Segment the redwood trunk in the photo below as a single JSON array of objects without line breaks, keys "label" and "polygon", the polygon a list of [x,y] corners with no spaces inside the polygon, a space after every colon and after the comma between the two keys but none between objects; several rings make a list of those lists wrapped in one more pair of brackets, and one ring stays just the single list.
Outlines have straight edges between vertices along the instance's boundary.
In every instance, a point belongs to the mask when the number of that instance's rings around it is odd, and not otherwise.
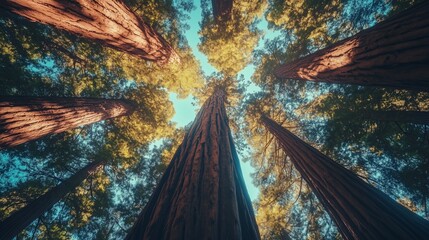
[{"label": "redwood trunk", "polygon": [[37,139],[49,134],[58,133],[80,126],[89,124],[106,119],[130,114],[134,109],[134,104],[126,100],[116,100],[89,98],[66,98],[44,97],[0,97],[0,149],[11,147],[33,140]]},{"label": "redwood trunk", "polygon": [[365,182],[350,171],[341,166],[309,145],[275,122],[267,117],[263,117],[262,120],[267,129],[275,136],[294,165],[301,175],[306,181],[332,218],[337,226],[344,239],[426,239],[429,235],[429,222],[404,207],[371,185]]},{"label": "redwood trunk", "polygon": [[369,111],[365,113],[365,117],[363,118],[368,118],[372,120],[385,121],[401,122],[405,123],[424,124],[429,124],[429,112],[421,111]]},{"label": "redwood trunk", "polygon": [[354,36],[341,41],[329,47],[297,60],[282,65],[275,69],[274,73],[277,77],[285,79],[295,79],[325,82],[401,88],[414,90],[429,91],[429,2],[425,1],[387,20],[359,33]]},{"label": "redwood trunk", "polygon": [[152,27],[145,23],[136,15],[120,0],[17,0],[6,0],[0,2],[0,8],[20,15],[30,20],[50,25],[59,29],[61,29],[101,43],[110,47],[120,50],[147,60],[155,61],[161,64],[171,61],[178,60],[178,56],[173,49]]},{"label": "redwood trunk", "polygon": [[0,240],[8,240],[13,238],[23,230],[31,223],[39,217],[45,212],[52,208],[52,206],[81,184],[83,180],[87,178],[97,167],[101,165],[102,161],[96,161],[91,163],[57,186],[53,188],[21,209],[13,213],[0,224]]},{"label": "redwood trunk", "polygon": [[233,0],[212,0],[213,15],[214,15],[215,20],[219,21],[219,20],[223,22],[231,19],[231,15],[233,4]]},{"label": "redwood trunk", "polygon": [[230,131],[224,105],[224,93],[219,90],[206,101],[186,135],[181,145],[177,150],[170,164],[153,194],[128,235],[126,239],[154,239],[158,240],[167,239],[240,239],[251,240],[260,238],[250,199],[247,192],[242,175],[239,162]]}]

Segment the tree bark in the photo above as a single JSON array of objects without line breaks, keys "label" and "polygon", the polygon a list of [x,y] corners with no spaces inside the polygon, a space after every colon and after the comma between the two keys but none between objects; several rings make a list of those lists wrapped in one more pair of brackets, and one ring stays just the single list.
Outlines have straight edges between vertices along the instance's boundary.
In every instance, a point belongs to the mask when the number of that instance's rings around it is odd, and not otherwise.
[{"label": "tree bark", "polygon": [[162,36],[157,33],[153,28],[144,22],[136,15],[120,0],[16,0],[6,0],[0,2],[0,8],[20,15],[30,20],[50,25],[59,29],[64,30],[101,43],[108,46],[128,53],[147,60],[154,61],[160,64],[179,60],[179,57],[173,49]]},{"label": "tree bark", "polygon": [[352,172],[341,166],[328,157],[309,145],[275,122],[267,117],[263,116],[262,121],[266,127],[277,139],[293,164],[321,202],[336,224],[344,239],[426,239],[429,234],[429,222],[398,203],[371,185],[365,182]]},{"label": "tree bark", "polygon": [[45,212],[52,208],[52,206],[60,200],[65,197],[65,195],[72,191],[84,181],[91,173],[95,171],[97,167],[101,165],[103,161],[96,161],[89,164],[69,178],[28,204],[24,207],[13,213],[0,224],[0,240],[8,240],[13,238],[23,230],[31,223],[39,217]]},{"label": "tree bark", "polygon": [[363,118],[380,121],[386,121],[401,122],[405,123],[424,124],[429,124],[429,112],[423,111],[395,111],[391,110],[393,111],[369,111],[365,112]]},{"label": "tree bark", "polygon": [[49,134],[58,133],[80,126],[89,124],[113,117],[128,115],[132,113],[135,107],[131,101],[110,99],[82,98],[67,98],[45,97],[0,97],[0,149],[16,146],[23,143],[40,138]]},{"label": "tree bark", "polygon": [[218,21],[225,22],[230,20],[231,19],[231,15],[233,4],[233,0],[212,0],[212,2],[213,14],[216,21]]},{"label": "tree bark", "polygon": [[429,17],[429,2],[426,1],[411,8],[353,36],[324,49],[294,61],[281,65],[274,70],[275,75],[280,78],[305,80],[325,82],[387,87],[424,91],[429,91]]},{"label": "tree bark", "polygon": [[250,199],[246,190],[238,158],[229,127],[224,104],[225,95],[222,90],[218,90],[206,101],[186,135],[181,145],[177,150],[170,164],[148,203],[139,216],[137,221],[130,231],[126,239],[154,239],[158,240],[167,239],[238,239],[252,240],[260,238]]}]

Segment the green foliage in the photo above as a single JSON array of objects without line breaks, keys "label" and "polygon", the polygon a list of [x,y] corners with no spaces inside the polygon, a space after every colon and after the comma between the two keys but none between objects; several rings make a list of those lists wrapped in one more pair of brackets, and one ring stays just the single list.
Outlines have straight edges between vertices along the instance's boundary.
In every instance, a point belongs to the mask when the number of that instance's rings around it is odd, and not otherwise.
[{"label": "green foliage", "polygon": [[207,55],[210,64],[228,77],[233,77],[253,60],[251,55],[259,40],[261,33],[255,26],[257,18],[261,16],[265,9],[266,5],[265,1],[256,0],[250,1],[234,1],[231,17],[230,21],[224,22],[216,21],[212,16],[211,11],[206,9],[203,13],[203,20],[201,24],[200,38],[201,42],[199,46],[200,51]]},{"label": "green foliage", "polygon": [[320,46],[332,41],[332,38],[329,33],[329,23],[339,17],[343,8],[343,4],[341,0],[327,1],[311,1],[307,0],[293,1],[282,1],[274,0],[270,2],[270,6],[266,16],[269,23],[273,26],[290,31],[299,38],[311,41],[315,46]]}]

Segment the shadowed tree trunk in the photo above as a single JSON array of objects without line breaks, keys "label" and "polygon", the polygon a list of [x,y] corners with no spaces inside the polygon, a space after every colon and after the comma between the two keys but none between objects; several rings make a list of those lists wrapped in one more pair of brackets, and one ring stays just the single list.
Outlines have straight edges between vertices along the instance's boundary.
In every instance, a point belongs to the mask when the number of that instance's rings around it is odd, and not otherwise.
[{"label": "shadowed tree trunk", "polygon": [[401,122],[405,123],[424,124],[429,124],[429,112],[421,111],[395,111],[391,110],[393,111],[369,111],[365,112],[363,118],[374,120],[382,121],[386,121]]},{"label": "shadowed tree trunk", "polygon": [[0,149],[15,146],[33,140],[37,139],[49,134],[62,132],[80,126],[89,124],[113,117],[128,115],[132,113],[135,107],[131,101],[125,100],[86,98],[67,98],[45,97],[0,97]]},{"label": "shadowed tree trunk", "polygon": [[137,16],[120,0],[17,0],[6,0],[0,2],[0,8],[20,15],[34,21],[50,25],[55,27],[101,43],[110,47],[120,50],[147,60],[155,61],[160,64],[179,60],[179,57],[172,48],[152,27],[145,23]]},{"label": "shadowed tree trunk", "polygon": [[429,17],[429,2],[427,1],[411,8],[353,36],[324,49],[294,61],[281,65],[274,70],[275,76],[285,79],[294,79],[326,82],[388,87],[425,91],[429,91]]},{"label": "shadowed tree trunk", "polygon": [[82,181],[95,171],[97,167],[101,165],[103,161],[96,161],[87,165],[87,166],[80,170],[68,179],[64,181],[41,196],[27,204],[26,206],[13,213],[0,224],[0,240],[8,240],[13,238],[23,230],[31,223],[47,211],[52,208],[52,206],[64,197],[82,183]]},{"label": "shadowed tree trunk", "polygon": [[212,2],[213,14],[216,21],[223,21],[221,22],[227,21],[231,19],[231,15],[233,4],[233,0],[212,0]]},{"label": "shadowed tree trunk", "polygon": [[205,102],[173,158],[152,196],[129,233],[126,239],[154,239],[158,240],[167,239],[240,239],[248,240],[259,239],[259,233],[256,223],[250,199],[246,190],[238,158],[229,127],[224,104],[225,96],[223,90],[218,90]]},{"label": "shadowed tree trunk", "polygon": [[429,222],[396,202],[385,194],[364,181],[358,177],[352,172],[341,166],[328,157],[309,145],[275,122],[267,117],[263,116],[262,121],[266,127],[277,139],[293,164],[321,202],[336,224],[344,239],[426,239],[429,234]]}]

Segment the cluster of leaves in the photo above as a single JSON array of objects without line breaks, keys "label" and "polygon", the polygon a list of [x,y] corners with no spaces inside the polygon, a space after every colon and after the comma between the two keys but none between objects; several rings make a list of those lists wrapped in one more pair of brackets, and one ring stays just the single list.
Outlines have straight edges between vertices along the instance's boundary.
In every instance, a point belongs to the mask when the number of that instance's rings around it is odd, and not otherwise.
[{"label": "cluster of leaves", "polygon": [[266,7],[266,2],[259,0],[253,0],[251,1],[234,1],[230,19],[227,21],[219,21],[213,17],[211,9],[206,6],[210,6],[207,0],[202,4],[203,8],[203,20],[201,23],[200,37],[201,42],[199,46],[200,51],[207,55],[210,64],[227,77],[235,77],[237,73],[250,63],[252,59],[252,52],[256,46],[261,36],[262,32],[256,28],[257,20],[263,13]]}]

